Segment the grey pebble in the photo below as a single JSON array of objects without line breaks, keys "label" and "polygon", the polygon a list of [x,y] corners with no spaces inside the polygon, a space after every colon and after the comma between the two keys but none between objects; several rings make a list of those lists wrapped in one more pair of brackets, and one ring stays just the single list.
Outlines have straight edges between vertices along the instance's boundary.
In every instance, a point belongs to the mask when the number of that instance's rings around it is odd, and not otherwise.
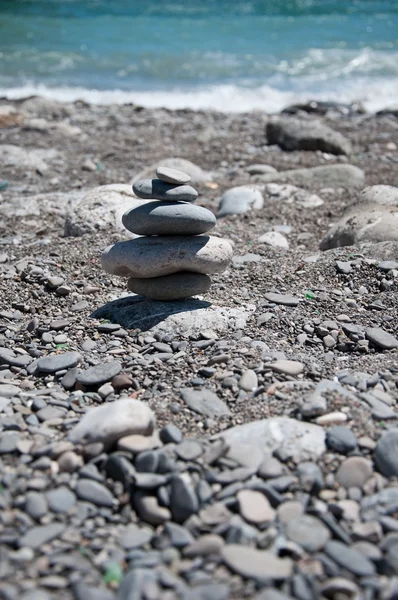
[{"label": "grey pebble", "polygon": [[185,480],[183,476],[174,476],[171,480],[171,495],[170,499],[171,505],[171,510],[173,518],[177,523],[182,523],[190,516],[197,513],[199,509],[199,503],[195,492],[191,484]]},{"label": "grey pebble", "polygon": [[118,542],[125,550],[129,550],[141,547],[151,542],[151,541],[154,536],[153,530],[147,527],[139,527],[134,524],[129,524],[124,530],[120,536]]},{"label": "grey pebble", "polygon": [[172,443],[178,444],[182,441],[183,437],[181,430],[173,424],[169,424],[162,428],[159,433],[160,440],[165,444]]},{"label": "grey pebble", "polygon": [[38,369],[45,373],[53,373],[74,367],[81,361],[81,356],[78,352],[72,351],[74,352],[68,352],[61,354],[56,354],[43,357],[39,358],[38,363]]},{"label": "grey pebble", "polygon": [[308,552],[316,552],[323,548],[330,537],[330,533],[326,526],[317,518],[309,515],[301,515],[295,518],[290,519],[286,525],[286,534],[288,538],[298,544]]},{"label": "grey pebble", "polygon": [[46,493],[47,503],[50,510],[56,513],[65,513],[69,511],[76,503],[76,496],[70,489],[65,486],[61,486]]},{"label": "grey pebble", "polygon": [[341,454],[347,454],[351,452],[355,449],[357,445],[357,441],[355,436],[349,428],[342,426],[334,426],[326,432],[326,444],[329,449],[333,451],[337,452]]},{"label": "grey pebble", "polygon": [[341,567],[358,576],[368,576],[373,575],[376,571],[374,564],[362,554],[356,550],[336,540],[331,540],[327,542],[324,552]]},{"label": "grey pebble", "polygon": [[31,517],[36,520],[38,520],[46,514],[48,509],[48,506],[46,498],[43,494],[33,491],[29,491],[26,496],[24,508],[25,512]]},{"label": "grey pebble", "polygon": [[367,339],[377,346],[383,349],[389,349],[398,348],[398,339],[388,332],[378,327],[372,328],[366,328],[365,333]]},{"label": "grey pebble", "polygon": [[111,380],[114,376],[118,375],[121,371],[121,364],[114,361],[112,362],[101,363],[91,367],[84,371],[78,373],[77,378],[77,382],[83,385],[88,386],[97,386],[107,382]]},{"label": "grey pebble", "polygon": [[203,454],[203,449],[201,444],[195,440],[191,439],[185,439],[176,447],[175,451],[178,456],[182,459],[186,461],[194,460]]},{"label": "grey pebble", "polygon": [[0,454],[8,454],[12,453],[16,451],[18,446],[19,436],[17,433],[10,431],[5,431],[0,433]]},{"label": "grey pebble", "polygon": [[115,501],[113,496],[109,490],[105,486],[98,482],[87,479],[80,479],[76,486],[76,494],[79,499],[86,501],[98,506],[112,507]]},{"label": "grey pebble", "polygon": [[42,526],[35,527],[27,531],[19,540],[19,547],[29,547],[34,549],[38,548],[43,544],[50,542],[52,539],[57,538],[62,534],[65,528],[64,524],[56,523],[51,524]]},{"label": "grey pebble", "polygon": [[230,415],[230,412],[226,404],[213,392],[207,389],[197,390],[193,390],[189,388],[181,389],[181,396],[190,409],[198,413],[211,418],[226,416]]},{"label": "grey pebble", "polygon": [[289,294],[281,294],[269,292],[264,295],[265,299],[272,303],[284,305],[289,306],[296,306],[300,303],[300,299],[293,296]]},{"label": "grey pebble", "polygon": [[398,462],[397,458],[398,454],[398,428],[393,428],[383,433],[376,446],[374,454],[374,458],[376,466],[380,473],[386,477],[398,477]]}]

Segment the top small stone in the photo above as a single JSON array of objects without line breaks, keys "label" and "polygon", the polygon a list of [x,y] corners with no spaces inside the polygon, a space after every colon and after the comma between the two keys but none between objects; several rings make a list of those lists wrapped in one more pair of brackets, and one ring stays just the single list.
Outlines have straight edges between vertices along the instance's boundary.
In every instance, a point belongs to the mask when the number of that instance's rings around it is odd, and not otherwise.
[{"label": "top small stone", "polygon": [[167,183],[178,185],[182,185],[187,184],[191,181],[191,177],[185,173],[176,169],[170,168],[163,166],[159,166],[156,171],[157,177],[161,180]]}]

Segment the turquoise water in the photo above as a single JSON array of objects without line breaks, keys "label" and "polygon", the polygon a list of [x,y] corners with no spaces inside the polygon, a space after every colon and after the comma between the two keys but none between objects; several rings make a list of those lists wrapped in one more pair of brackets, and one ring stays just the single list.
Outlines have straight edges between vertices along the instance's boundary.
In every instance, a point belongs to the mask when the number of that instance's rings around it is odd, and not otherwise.
[{"label": "turquoise water", "polygon": [[334,100],[362,100],[371,111],[395,102],[398,97],[398,0],[184,0],[0,0],[0,95],[19,97],[37,92],[59,99],[83,98],[95,102],[117,102],[132,101],[151,106],[208,108],[236,111],[254,108],[278,110],[289,102],[311,98]]}]

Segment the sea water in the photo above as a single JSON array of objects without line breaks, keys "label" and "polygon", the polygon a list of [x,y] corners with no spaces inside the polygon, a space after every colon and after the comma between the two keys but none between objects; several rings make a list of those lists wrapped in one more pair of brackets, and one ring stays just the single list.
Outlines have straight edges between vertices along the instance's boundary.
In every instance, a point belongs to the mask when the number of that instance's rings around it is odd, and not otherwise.
[{"label": "sea water", "polygon": [[151,107],[211,109],[226,111],[244,111],[254,109],[278,111],[289,103],[311,99],[348,101],[361,100],[368,110],[376,110],[398,102],[398,0],[0,0],[0,96],[15,98],[38,94],[61,100],[83,99],[97,103],[132,102]]}]

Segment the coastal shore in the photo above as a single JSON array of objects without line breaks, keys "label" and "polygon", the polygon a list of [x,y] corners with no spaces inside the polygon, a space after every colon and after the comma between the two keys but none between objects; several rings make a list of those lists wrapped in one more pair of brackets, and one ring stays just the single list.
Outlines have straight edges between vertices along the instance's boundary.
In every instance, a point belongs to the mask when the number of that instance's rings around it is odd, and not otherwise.
[{"label": "coastal shore", "polygon": [[[298,119],[311,131],[317,122],[342,135],[350,149],[335,155],[322,149],[287,151],[266,138],[267,125],[281,116],[258,111],[238,115],[208,111],[149,109],[132,105],[97,106],[80,101],[69,104],[34,98],[18,101],[0,100],[0,482],[2,577],[0,592],[6,600],[84,600],[256,598],[262,600],[341,598],[394,599],[397,587],[396,509],[398,492],[392,458],[397,441],[380,442],[398,419],[397,317],[398,239],[372,240],[322,251],[319,245],[347,208],[362,202],[362,187],[398,185],[398,119],[393,110],[377,116],[333,105],[323,114],[306,110],[284,115],[286,121]],[[118,224],[119,207],[134,201],[130,183],[142,172],[168,158],[181,158],[194,163],[199,204],[217,214],[223,194],[236,186],[254,186],[263,195],[264,205],[219,217],[214,234],[232,241],[235,256],[228,271],[214,277],[212,289],[202,299],[163,314],[156,323],[143,312],[144,328],[112,323],[109,302],[126,302],[126,282],[101,270],[100,257],[104,247],[129,236]],[[146,404],[156,419],[155,431],[117,438],[108,444],[101,428],[88,444],[75,430],[86,412],[127,398]],[[355,166],[364,173],[364,186],[350,179],[349,172],[332,186],[316,175],[303,175],[300,185],[277,177],[281,172],[333,165]],[[66,354],[72,362],[42,371],[37,361]],[[105,375],[86,385],[79,382],[80,373],[98,365]],[[250,423],[265,429],[242,432],[238,427]],[[259,241],[266,233],[278,233],[286,242],[275,243],[275,236]],[[236,432],[223,444],[217,436],[229,430]],[[273,167],[262,172],[251,165]]]}]

